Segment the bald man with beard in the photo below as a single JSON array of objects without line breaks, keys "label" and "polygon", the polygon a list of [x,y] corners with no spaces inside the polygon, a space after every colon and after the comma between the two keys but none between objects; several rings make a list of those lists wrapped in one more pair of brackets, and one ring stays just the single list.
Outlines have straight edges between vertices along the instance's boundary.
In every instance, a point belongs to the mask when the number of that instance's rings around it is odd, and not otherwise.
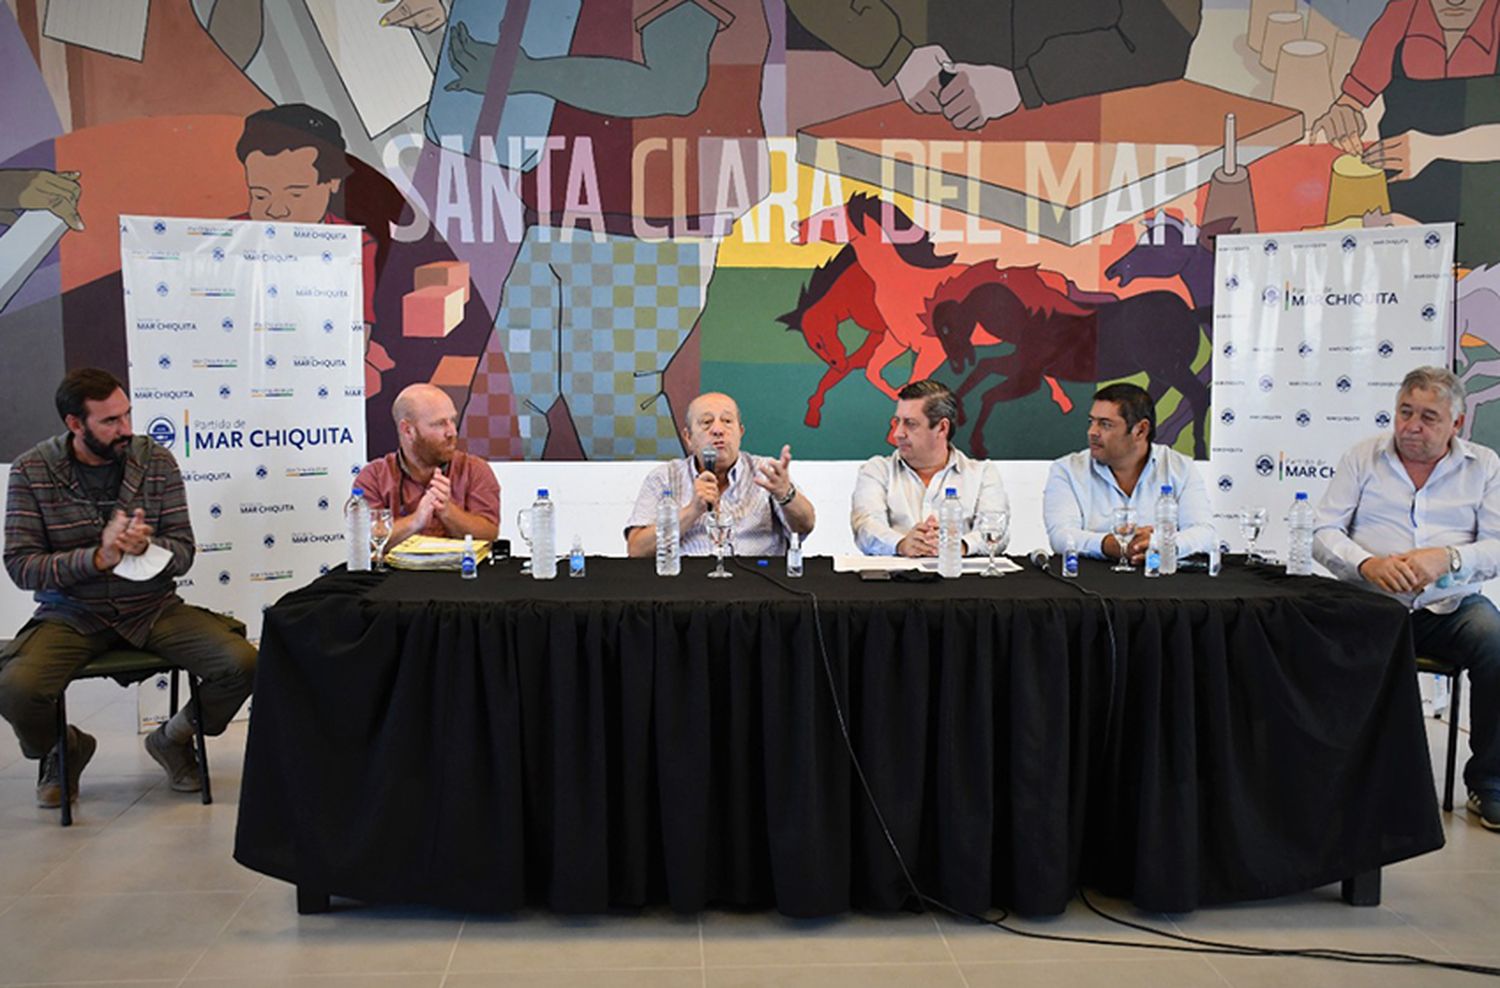
[{"label": "bald man with beard", "polygon": [[416,534],[459,538],[472,534],[476,540],[491,541],[497,538],[501,491],[488,462],[457,450],[457,412],[449,396],[431,384],[414,384],[402,390],[391,406],[399,440],[398,450],[371,462],[361,470],[355,482],[371,506],[392,509],[391,547]]}]

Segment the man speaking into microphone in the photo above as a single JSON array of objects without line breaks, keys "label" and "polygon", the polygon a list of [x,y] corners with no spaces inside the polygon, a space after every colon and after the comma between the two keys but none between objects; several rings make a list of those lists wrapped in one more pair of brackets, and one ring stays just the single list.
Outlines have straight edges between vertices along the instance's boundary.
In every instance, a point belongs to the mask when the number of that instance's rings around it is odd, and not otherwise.
[{"label": "man speaking into microphone", "polygon": [[388,544],[393,547],[415,534],[460,538],[472,534],[476,540],[493,541],[498,535],[500,488],[488,462],[457,450],[457,414],[451,399],[441,389],[429,384],[414,384],[401,391],[391,406],[398,434],[398,449],[365,465],[354,482],[372,507],[392,510],[392,530]]},{"label": "man speaking into microphone", "polygon": [[656,549],[655,513],[663,491],[670,491],[678,505],[682,555],[709,555],[713,549],[706,518],[711,511],[728,521],[736,554],[747,556],[785,555],[791,532],[805,538],[815,526],[815,510],[810,500],[796,488],[790,476],[791,449],[784,445],[778,458],[757,456],[740,450],[745,431],[736,402],[726,394],[708,393],[696,397],[687,408],[681,430],[687,456],[659,465],[647,475],[625,528],[628,556],[653,556]]}]

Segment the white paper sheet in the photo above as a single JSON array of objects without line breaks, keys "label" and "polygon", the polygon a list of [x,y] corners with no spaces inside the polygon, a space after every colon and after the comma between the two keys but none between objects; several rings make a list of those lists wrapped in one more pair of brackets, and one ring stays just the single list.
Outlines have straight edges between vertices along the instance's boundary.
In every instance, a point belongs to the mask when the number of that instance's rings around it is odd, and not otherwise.
[{"label": "white paper sheet", "polygon": [[22,213],[13,225],[0,234],[0,311],[4,310],[21,286],[42,263],[68,229],[67,225],[50,211],[37,209]]},{"label": "white paper sheet", "polygon": [[409,28],[380,26],[379,19],[389,8],[374,4],[339,2],[335,0],[306,0],[306,5],[339,76],[367,132],[372,140],[428,102],[434,75]]},{"label": "white paper sheet", "polygon": [[[899,571],[925,570],[936,572],[938,560],[889,556],[841,555],[834,557],[834,572]],[[976,574],[986,569],[988,561],[985,557],[966,557],[963,561],[963,575]],[[996,568],[1005,573],[1020,572],[1023,568],[1005,557],[996,557]]]},{"label": "white paper sheet", "polygon": [[149,4],[149,0],[48,0],[43,32],[45,36],[56,41],[85,47],[140,62],[143,58]]}]

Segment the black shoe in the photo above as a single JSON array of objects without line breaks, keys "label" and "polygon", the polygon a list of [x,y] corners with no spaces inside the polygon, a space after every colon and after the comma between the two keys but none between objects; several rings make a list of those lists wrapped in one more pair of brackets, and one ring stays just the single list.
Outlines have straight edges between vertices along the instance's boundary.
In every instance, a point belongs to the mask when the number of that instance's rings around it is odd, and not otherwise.
[{"label": "black shoe", "polygon": [[[68,777],[71,800],[76,802],[79,794],[79,782],[82,771],[97,749],[97,739],[71,725],[68,729]],[[62,786],[58,766],[58,752],[55,746],[42,760],[39,782],[36,790],[38,807],[48,809],[60,809],[62,802]]]},{"label": "black shoe", "polygon": [[1483,827],[1492,831],[1500,831],[1500,792],[1492,791],[1470,791],[1468,799],[1468,809]]}]

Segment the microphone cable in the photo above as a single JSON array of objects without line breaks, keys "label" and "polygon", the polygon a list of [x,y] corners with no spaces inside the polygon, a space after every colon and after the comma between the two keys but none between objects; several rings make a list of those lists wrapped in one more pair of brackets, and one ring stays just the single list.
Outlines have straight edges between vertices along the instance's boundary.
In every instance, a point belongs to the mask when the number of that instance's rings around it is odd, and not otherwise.
[{"label": "microphone cable", "polygon": [[[1189,936],[1110,915],[1095,904],[1080,885],[1077,894],[1085,906],[1103,919],[1174,943],[1163,943],[1138,940],[1110,940],[1104,938],[1047,933],[1019,928],[1009,923],[1010,911],[998,907],[1000,915],[995,918],[955,907],[922,891],[906,862],[889,827],[853,745],[846,715],[841,703],[823,629],[819,599],[816,592],[795,587],[739,557],[732,557],[733,567],[756,576],[795,596],[807,598],[811,604],[815,638],[843,744],[865,799],[916,903],[925,911],[929,906],[959,919],[966,919],[1030,939],[1112,947],[1193,954],[1301,958],[1333,961],[1338,963],[1430,967],[1500,977],[1500,967],[1428,958],[1403,953],[1358,951],[1321,947],[1299,948],[1270,948]],[[1107,598],[1098,592],[1078,585],[1078,589],[1103,601],[1112,652],[1115,646],[1113,626],[1108,613]],[[1048,575],[1064,582],[1071,582],[1047,571]]]}]

